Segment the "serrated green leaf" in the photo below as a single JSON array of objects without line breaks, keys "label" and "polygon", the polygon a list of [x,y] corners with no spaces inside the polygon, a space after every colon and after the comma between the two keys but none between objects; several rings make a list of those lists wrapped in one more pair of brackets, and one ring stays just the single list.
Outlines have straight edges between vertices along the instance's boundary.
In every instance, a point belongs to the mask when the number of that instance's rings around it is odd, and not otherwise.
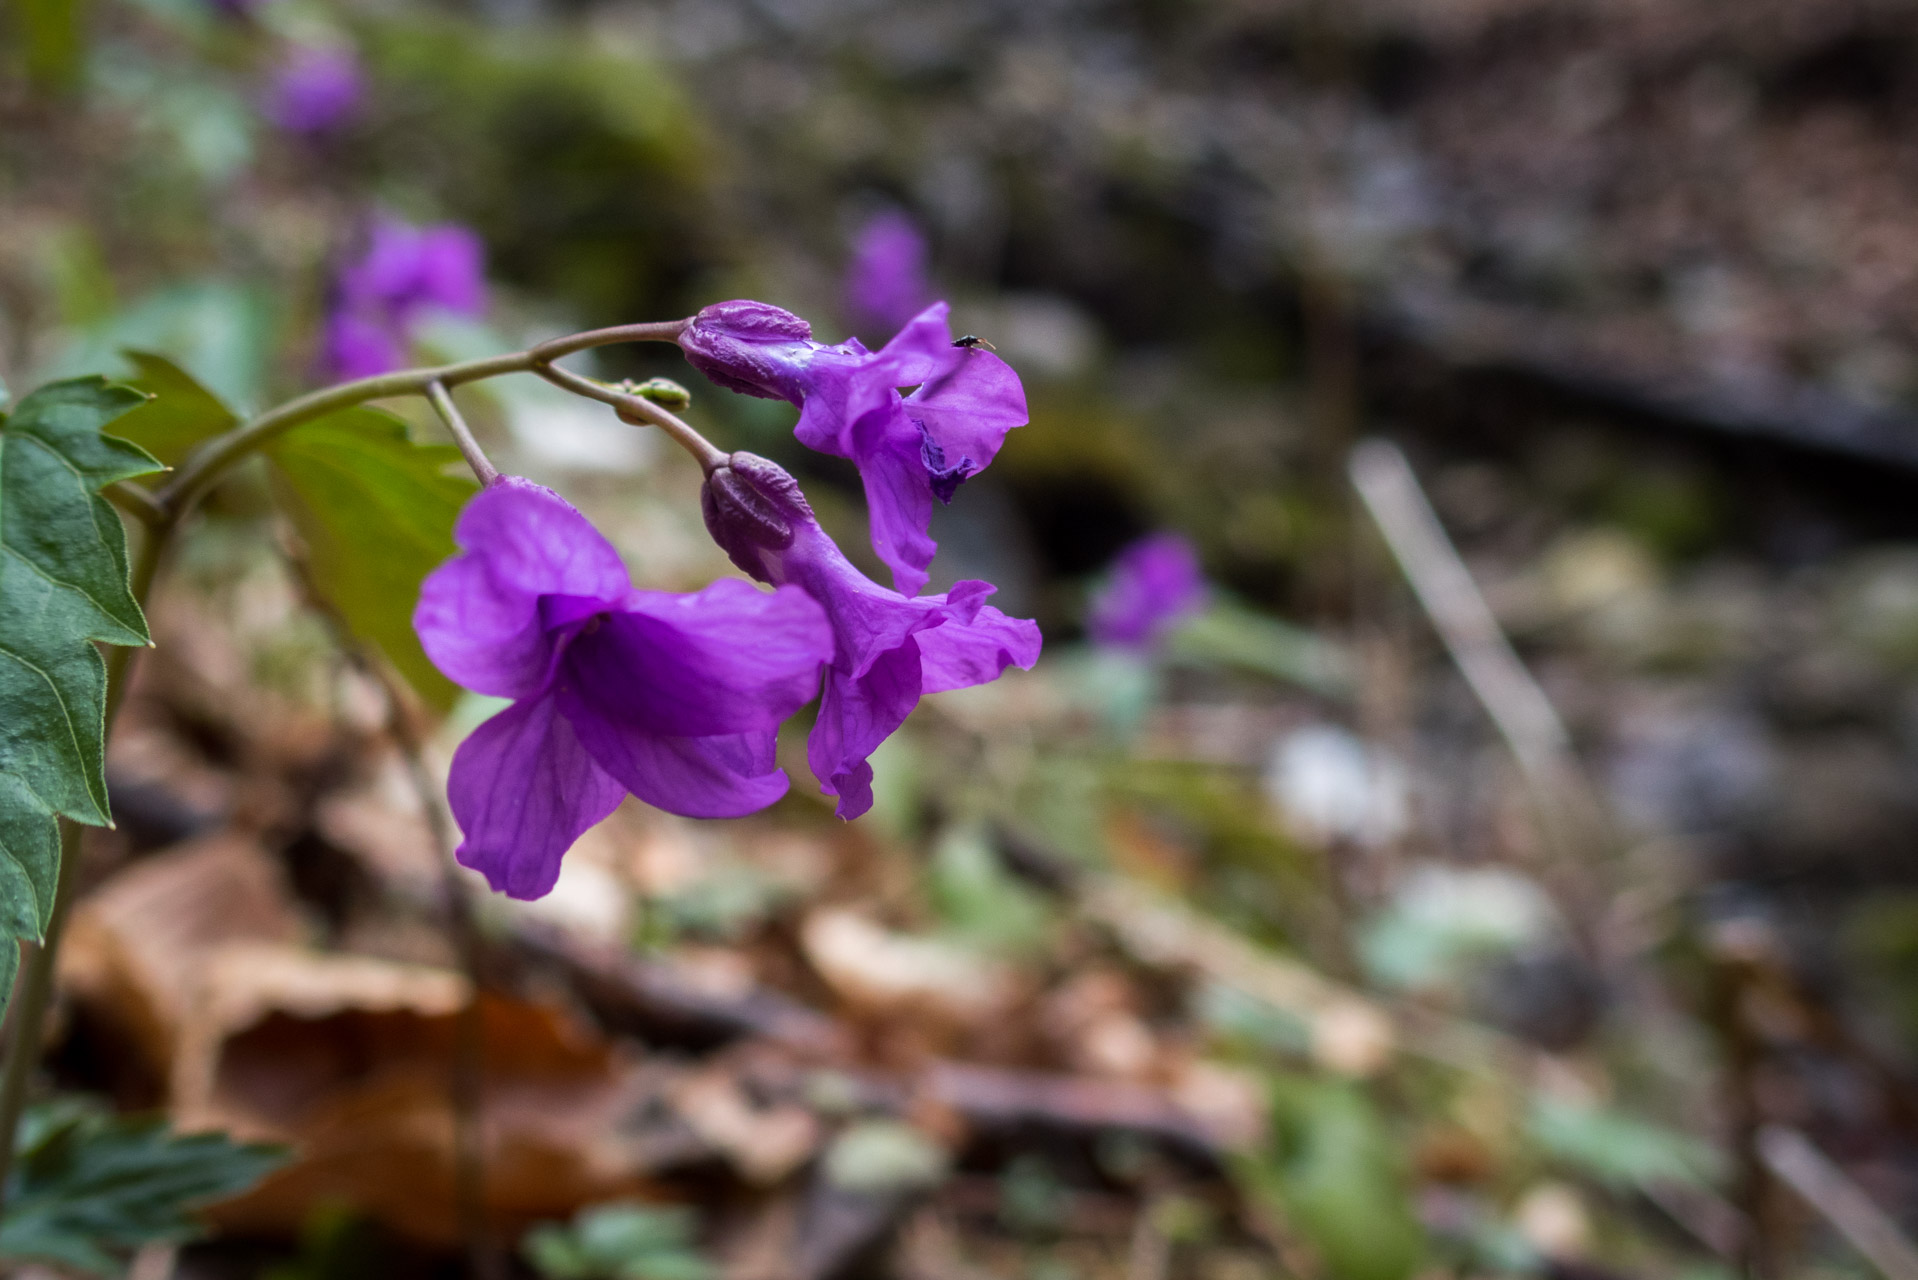
[{"label": "serrated green leaf", "polygon": [[50,912],[59,859],[58,814],[93,826],[110,823],[104,768],[106,665],[92,641],[144,646],[149,640],[144,616],[129,587],[126,535],[117,514],[98,492],[104,485],[159,470],[156,460],[135,446],[102,433],[102,428],[145,400],[139,392],[87,378],[51,384],[25,397],[5,424],[0,446],[0,926],[10,937],[40,937]]},{"label": "serrated green leaf", "polygon": [[130,349],[121,353],[137,372],[128,383],[154,398],[129,412],[115,424],[115,434],[138,445],[170,467],[178,465],[194,446],[235,426],[240,420],[224,403],[171,359],[151,352]]},{"label": "serrated green leaf", "polygon": [[287,511],[305,542],[314,581],[356,635],[376,646],[426,701],[444,712],[458,696],[458,689],[435,669],[419,644],[410,622],[423,577],[456,552],[451,530],[461,508],[477,487],[473,480],[447,472],[461,457],[453,446],[414,444],[403,421],[382,411],[359,406],[293,429],[269,451]]},{"label": "serrated green leaf", "polygon": [[236,1143],[219,1133],[176,1135],[159,1118],[113,1117],[89,1106],[69,1100],[34,1109],[22,1124],[14,1170],[9,1181],[6,1215],[0,1222],[0,1257],[47,1261],[98,1274],[116,1274],[124,1267],[124,1255],[149,1242],[185,1239],[199,1233],[190,1213],[194,1207],[246,1191],[287,1159],[286,1149],[274,1145]]}]

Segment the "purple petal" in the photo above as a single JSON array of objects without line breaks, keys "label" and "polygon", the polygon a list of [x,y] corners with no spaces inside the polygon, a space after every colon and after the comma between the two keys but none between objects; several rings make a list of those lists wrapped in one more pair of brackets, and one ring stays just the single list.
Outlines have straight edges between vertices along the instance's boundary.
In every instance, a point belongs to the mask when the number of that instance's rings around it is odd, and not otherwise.
[{"label": "purple petal", "polygon": [[[946,483],[952,484],[984,469],[994,459],[1009,431],[1028,422],[1028,407],[1023,387],[1016,373],[992,352],[978,349],[955,349],[959,360],[924,383],[905,399],[905,412],[924,434],[927,466],[937,492],[941,472],[958,477]],[[949,501],[951,488],[939,496]]]},{"label": "purple petal", "polygon": [[426,228],[419,239],[415,299],[419,305],[433,306],[462,315],[477,316],[485,311],[484,248],[479,236],[467,228],[452,224],[443,224]]},{"label": "purple petal", "polygon": [[413,624],[430,659],[456,684],[495,696],[526,697],[545,686],[554,660],[553,629],[574,619],[542,615],[541,596],[564,596],[587,601],[587,607],[572,606],[575,616],[613,607],[631,592],[626,571],[615,550],[581,514],[552,491],[517,477],[508,477],[475,495],[460,516],[454,537],[467,552],[430,573],[423,585]]},{"label": "purple petal", "polygon": [[892,570],[894,586],[902,595],[915,596],[928,580],[927,570],[938,547],[926,531],[931,517],[933,495],[917,450],[904,454],[896,447],[885,447],[859,458],[860,471],[868,504],[870,537],[875,553]]},{"label": "purple petal", "polygon": [[909,321],[928,301],[932,292],[926,276],[927,243],[910,218],[898,210],[885,210],[868,219],[855,238],[847,275],[846,294],[848,308],[857,323],[892,333]]},{"label": "purple petal", "polygon": [[550,696],[518,702],[477,727],[454,753],[448,785],[448,802],[465,837],[456,854],[460,864],[483,872],[494,889],[520,899],[538,898],[550,891],[558,876],[562,855],[580,835],[614,811],[626,790],[596,764]]},{"label": "purple petal", "polygon": [[685,817],[706,818],[739,817],[762,809],[781,798],[790,787],[785,773],[776,766],[776,731],[704,737],[688,737],[650,734],[605,717],[590,692],[563,689],[557,697],[586,750],[620,785],[653,806]]},{"label": "purple petal", "polygon": [[394,326],[376,315],[340,310],[329,316],[325,329],[323,362],[331,375],[339,379],[350,380],[376,376],[405,366],[407,353],[404,339]]},{"label": "purple petal", "polygon": [[1096,643],[1113,647],[1136,648],[1151,646],[1172,625],[1202,606],[1206,590],[1196,550],[1186,538],[1174,533],[1159,533],[1139,540],[1125,547],[1115,559],[1105,583],[1089,602],[1086,620],[1088,632]]},{"label": "purple petal", "polygon": [[878,657],[861,676],[829,669],[816,722],[808,741],[808,760],[825,793],[838,796],[837,817],[852,820],[869,810],[873,802],[871,786],[873,773],[867,757],[889,736],[901,726],[918,701],[920,690],[920,657],[916,639],[908,637],[901,646]]},{"label": "purple petal", "polygon": [[279,127],[293,133],[318,134],[337,128],[355,114],[365,89],[358,60],[350,49],[335,47],[307,47],[294,50],[275,75],[269,87],[264,106],[265,114]]},{"label": "purple petal", "polygon": [[1009,665],[1029,670],[1039,658],[1042,640],[1036,621],[1009,618],[994,607],[983,607],[969,623],[950,621],[915,635],[922,659],[921,692],[927,694],[985,684],[997,679]]},{"label": "purple petal", "polygon": [[688,596],[635,591],[619,612],[608,615],[570,644],[564,668],[569,686],[588,692],[600,715],[644,733],[696,738],[772,729],[815,696],[820,668],[833,657],[833,635],[823,608],[796,586],[765,593],[738,579],[726,579]]}]

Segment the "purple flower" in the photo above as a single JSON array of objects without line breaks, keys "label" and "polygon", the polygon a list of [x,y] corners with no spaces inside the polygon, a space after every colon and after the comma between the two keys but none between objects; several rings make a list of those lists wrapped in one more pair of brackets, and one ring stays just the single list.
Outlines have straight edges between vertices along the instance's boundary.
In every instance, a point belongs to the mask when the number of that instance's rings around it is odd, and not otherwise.
[{"label": "purple flower", "polygon": [[692,817],[736,817],[772,804],[789,786],[774,757],[777,725],[813,697],[821,664],[834,655],[833,636],[821,607],[796,586],[766,593],[733,578],[685,596],[634,589],[615,549],[582,515],[550,490],[520,478],[506,478],[475,495],[455,526],[463,553],[433,572],[424,582],[413,624],[429,656],[448,677],[474,691],[515,700],[469,735],[453,756],[448,800],[465,836],[456,856],[510,896],[535,899],[552,889],[563,854],[579,835],[609,814],[628,791],[660,809]]},{"label": "purple flower", "polygon": [[478,316],[485,308],[483,245],[472,231],[450,223],[420,228],[384,218],[373,225],[364,254],[340,270],[326,336],[326,362],[334,375],[348,379],[372,376],[403,366],[409,342],[420,320],[433,310]]},{"label": "purple flower", "polygon": [[277,126],[289,132],[308,135],[324,134],[344,124],[358,108],[365,87],[358,59],[350,49],[338,47],[304,47],[294,49],[276,73],[268,89],[264,106],[265,114]]},{"label": "purple flower", "polygon": [[1010,618],[983,602],[996,588],[982,581],[961,581],[945,594],[910,598],[875,584],[856,569],[821,528],[793,478],[775,464],[751,454],[737,453],[705,482],[701,504],[709,531],[738,567],[761,582],[797,585],[822,605],[831,624],[834,646],[815,725],[808,742],[808,760],[825,793],[838,796],[837,815],[850,819],[865,813],[873,804],[870,753],[904,722],[922,695],[992,682],[1011,664],[1028,670],[1038,658],[1042,641],[1035,622]]},{"label": "purple flower", "polygon": [[855,324],[888,335],[896,332],[933,300],[933,292],[926,275],[927,248],[925,239],[911,219],[899,210],[886,210],[872,216],[855,236],[845,284],[846,305]]},{"label": "purple flower", "polygon": [[1086,618],[1087,630],[1096,644],[1115,648],[1144,649],[1152,647],[1174,624],[1201,608],[1205,597],[1205,585],[1196,551],[1184,536],[1166,531],[1137,540],[1120,551],[1105,582],[1090,601]]},{"label": "purple flower", "polygon": [[810,448],[853,460],[861,473],[870,511],[870,534],[874,550],[891,569],[897,589],[911,596],[923,588],[936,545],[927,533],[934,498],[949,502],[960,483],[990,463],[1010,430],[1028,421],[1024,388],[1011,368],[987,350],[954,346],[943,301],[929,307],[915,317],[878,352],[868,351],[856,338],[832,347],[814,342],[806,320],[768,304],[741,300],[710,305],[695,316],[678,340],[689,362],[719,385],[751,395],[788,400],[802,407],[796,437]]}]

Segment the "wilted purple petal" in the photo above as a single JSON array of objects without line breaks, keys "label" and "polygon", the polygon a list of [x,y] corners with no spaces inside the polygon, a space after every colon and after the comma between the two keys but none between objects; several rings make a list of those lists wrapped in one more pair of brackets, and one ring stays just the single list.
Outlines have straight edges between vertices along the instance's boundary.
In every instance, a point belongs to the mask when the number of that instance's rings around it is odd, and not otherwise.
[{"label": "wilted purple petal", "polygon": [[885,210],[871,217],[855,236],[846,279],[846,303],[856,325],[873,329],[873,337],[890,336],[932,301],[932,290],[926,275],[927,245],[924,237],[910,218],[897,210]]},{"label": "wilted purple petal", "polygon": [[456,856],[461,864],[482,872],[495,890],[523,900],[542,897],[557,880],[563,854],[581,834],[613,812],[627,790],[594,762],[552,696],[544,696],[515,703],[480,725],[455,751],[449,776],[448,802],[464,836]]},{"label": "wilted purple petal", "polygon": [[1182,535],[1168,532],[1148,536],[1127,546],[1116,557],[1103,587],[1090,600],[1086,618],[1087,631],[1097,644],[1120,648],[1151,647],[1169,628],[1204,605],[1205,585],[1196,550]]},{"label": "wilted purple petal", "polygon": [[290,132],[312,135],[328,132],[345,123],[357,110],[364,93],[364,81],[358,59],[350,49],[335,46],[294,48],[275,74],[269,86],[264,105],[265,114],[277,126]]}]

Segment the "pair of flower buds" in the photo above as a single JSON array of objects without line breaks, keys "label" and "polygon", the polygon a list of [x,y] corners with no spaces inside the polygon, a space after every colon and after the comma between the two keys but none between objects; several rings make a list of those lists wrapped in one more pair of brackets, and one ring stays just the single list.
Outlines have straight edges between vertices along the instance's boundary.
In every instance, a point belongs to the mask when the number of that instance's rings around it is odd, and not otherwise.
[{"label": "pair of flower buds", "polygon": [[454,682],[513,703],[474,731],[454,754],[448,798],[464,835],[458,858],[508,895],[533,899],[552,889],[565,850],[630,794],[667,811],[693,817],[738,817],[774,803],[790,785],[776,758],[778,725],[819,695],[807,762],[845,819],[872,806],[871,752],[904,722],[922,695],[990,682],[1011,665],[1030,668],[1041,650],[1038,627],[984,604],[994,586],[964,580],[942,595],[918,595],[936,547],[927,532],[933,499],[949,500],[960,483],[990,462],[1009,430],[1026,422],[1025,396],[1015,373],[992,353],[952,343],[943,302],[926,309],[877,353],[852,340],[832,347],[814,342],[803,318],[759,302],[736,301],[705,308],[678,338],[689,361],[722,387],[798,404],[800,441],[857,463],[868,497],[873,548],[892,569],[896,590],[870,581],[825,534],[793,477],[766,459],[738,452],[708,474],[700,496],[707,529],[737,567],[773,591],[732,579],[686,595],[635,589],[614,547],[576,510],[550,490],[518,477],[501,478],[470,501],[455,529],[463,553],[426,578],[414,624],[429,657]]}]

